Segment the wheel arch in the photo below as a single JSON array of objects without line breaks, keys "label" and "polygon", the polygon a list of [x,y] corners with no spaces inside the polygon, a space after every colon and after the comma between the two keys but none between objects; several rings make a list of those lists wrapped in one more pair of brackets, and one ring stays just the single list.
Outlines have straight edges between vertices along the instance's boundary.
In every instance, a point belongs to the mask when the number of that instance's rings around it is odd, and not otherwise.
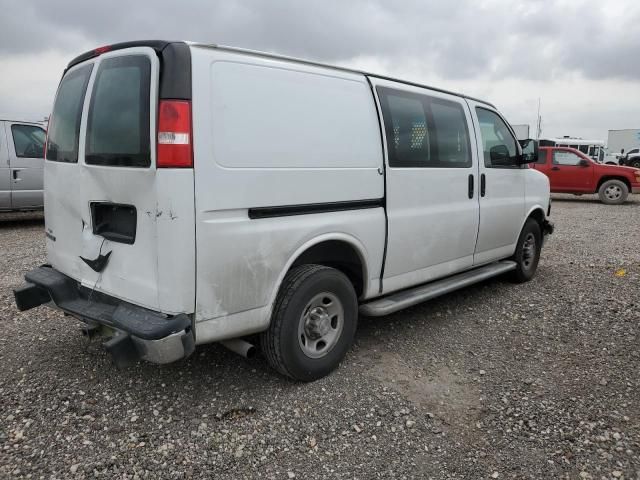
[{"label": "wheel arch", "polygon": [[290,269],[301,264],[312,263],[333,267],[343,272],[349,279],[354,286],[358,298],[362,297],[367,291],[369,287],[369,272],[367,261],[366,247],[356,237],[343,233],[328,233],[313,238],[300,245],[291,256],[279,274],[274,287],[270,295],[269,303],[270,307],[269,312],[270,316],[276,298],[285,276]]},{"label": "wheel arch", "polygon": [[542,233],[544,226],[544,221],[546,217],[543,207],[539,205],[534,205],[536,206],[531,207],[523,222],[522,223],[520,231],[521,232],[527,220],[530,218],[534,219],[539,225]]},{"label": "wheel arch", "polygon": [[608,175],[600,178],[597,185],[596,190],[594,193],[598,193],[601,187],[606,181],[613,180],[618,180],[624,182],[627,187],[630,193],[631,191],[631,183],[628,178],[624,177],[625,176],[612,175]]}]

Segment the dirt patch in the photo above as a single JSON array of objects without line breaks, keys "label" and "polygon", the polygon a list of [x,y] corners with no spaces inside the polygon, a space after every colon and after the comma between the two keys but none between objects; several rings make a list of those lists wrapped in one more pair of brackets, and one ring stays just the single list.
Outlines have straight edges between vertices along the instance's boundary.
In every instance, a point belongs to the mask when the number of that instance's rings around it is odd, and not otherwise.
[{"label": "dirt patch", "polygon": [[389,388],[394,389],[419,409],[424,415],[434,419],[435,430],[439,423],[443,429],[454,429],[461,433],[471,431],[474,424],[480,416],[482,408],[480,399],[481,395],[465,375],[453,371],[447,366],[437,365],[430,369],[415,369],[405,363],[400,355],[392,352],[382,352],[371,366],[368,374]]}]

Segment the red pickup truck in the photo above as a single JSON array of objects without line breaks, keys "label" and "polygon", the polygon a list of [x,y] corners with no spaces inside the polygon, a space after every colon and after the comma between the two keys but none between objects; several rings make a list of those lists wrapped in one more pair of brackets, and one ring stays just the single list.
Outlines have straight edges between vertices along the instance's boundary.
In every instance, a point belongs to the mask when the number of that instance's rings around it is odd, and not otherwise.
[{"label": "red pickup truck", "polygon": [[640,169],[628,167],[598,164],[578,150],[564,147],[540,147],[538,161],[529,165],[549,176],[551,192],[560,193],[587,194],[598,193],[600,200],[606,204],[623,204],[630,193],[640,193]]}]

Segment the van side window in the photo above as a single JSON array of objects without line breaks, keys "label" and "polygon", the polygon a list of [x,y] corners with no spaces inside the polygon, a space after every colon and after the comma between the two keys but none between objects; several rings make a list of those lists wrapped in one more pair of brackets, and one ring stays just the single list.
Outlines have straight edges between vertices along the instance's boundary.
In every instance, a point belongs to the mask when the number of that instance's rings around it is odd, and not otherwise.
[{"label": "van side window", "polygon": [[466,168],[472,165],[467,124],[462,106],[455,102],[418,94],[382,87],[376,87],[380,99],[389,155],[389,165],[393,167],[416,168]]},{"label": "van side window", "polygon": [[476,107],[483,145],[485,167],[492,168],[520,168],[517,162],[518,156],[518,151],[516,141],[510,130],[500,116],[493,111],[478,107]]},{"label": "van side window", "polygon": [[580,163],[581,159],[578,155],[572,152],[566,151],[559,151],[557,150],[553,152],[553,165],[559,165],[576,166]]},{"label": "van side window", "polygon": [[52,114],[49,122],[48,133],[46,159],[52,161],[76,163],[78,159],[79,134],[81,117],[87,86],[93,65],[89,64],[71,71],[64,76],[58,89]]},{"label": "van side window", "polygon": [[11,128],[15,151],[17,157],[30,158],[42,158],[44,153],[44,144],[46,135],[44,130],[38,126],[13,124]]},{"label": "van side window", "polygon": [[436,136],[437,153],[440,166],[459,167],[471,167],[471,160],[469,140],[467,133],[467,125],[463,109],[459,104],[438,99],[431,99],[430,105]]},{"label": "van side window", "polygon": [[150,163],[150,61],[146,56],[137,55],[106,58],[100,64],[93,87],[88,116],[85,160],[87,164],[110,166],[149,167]]}]

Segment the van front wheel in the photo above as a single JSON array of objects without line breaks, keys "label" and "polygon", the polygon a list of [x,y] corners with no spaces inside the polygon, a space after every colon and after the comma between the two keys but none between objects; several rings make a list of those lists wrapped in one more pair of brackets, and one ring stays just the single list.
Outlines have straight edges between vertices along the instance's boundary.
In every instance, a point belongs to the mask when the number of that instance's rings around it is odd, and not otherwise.
[{"label": "van front wheel", "polygon": [[541,250],[542,235],[539,223],[532,218],[528,218],[523,228],[519,237],[515,253],[511,260],[516,261],[516,268],[512,273],[512,280],[517,283],[523,283],[532,279],[536,272],[540,256]]},{"label": "van front wheel", "polygon": [[301,381],[313,381],[326,375],[336,368],[344,357],[351,345],[356,331],[358,306],[356,294],[352,284],[342,272],[326,266],[310,264],[298,266],[289,271],[285,277],[276,299],[269,329],[261,334],[261,348],[270,365],[282,374]]}]

